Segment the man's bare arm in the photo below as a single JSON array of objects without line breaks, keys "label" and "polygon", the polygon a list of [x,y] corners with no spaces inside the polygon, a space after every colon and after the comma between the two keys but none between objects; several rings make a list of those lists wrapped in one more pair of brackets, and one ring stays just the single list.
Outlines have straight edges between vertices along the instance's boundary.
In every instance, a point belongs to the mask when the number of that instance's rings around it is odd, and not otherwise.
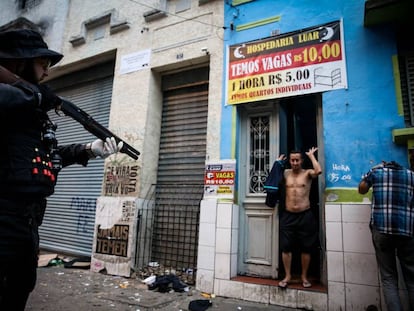
[{"label": "man's bare arm", "polygon": [[369,186],[367,182],[364,179],[360,181],[358,188],[358,192],[361,194],[366,194],[369,190],[370,187]]},{"label": "man's bare arm", "polygon": [[308,170],[309,173],[308,174],[313,178],[315,178],[322,173],[322,169],[314,154],[318,149],[317,147],[311,147],[308,152],[306,152],[307,157],[308,156],[312,163],[313,169]]}]

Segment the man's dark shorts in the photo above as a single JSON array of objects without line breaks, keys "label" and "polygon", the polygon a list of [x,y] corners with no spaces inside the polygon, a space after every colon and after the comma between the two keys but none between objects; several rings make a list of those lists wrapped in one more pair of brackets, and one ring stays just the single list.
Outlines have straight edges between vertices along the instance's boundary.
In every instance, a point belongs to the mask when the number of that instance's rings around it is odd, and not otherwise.
[{"label": "man's dark shorts", "polygon": [[318,239],[317,224],[316,220],[310,208],[302,212],[294,213],[286,211],[283,211],[280,216],[280,247],[283,252],[291,252],[295,249],[299,248],[300,251],[304,253],[311,253],[316,244]]}]

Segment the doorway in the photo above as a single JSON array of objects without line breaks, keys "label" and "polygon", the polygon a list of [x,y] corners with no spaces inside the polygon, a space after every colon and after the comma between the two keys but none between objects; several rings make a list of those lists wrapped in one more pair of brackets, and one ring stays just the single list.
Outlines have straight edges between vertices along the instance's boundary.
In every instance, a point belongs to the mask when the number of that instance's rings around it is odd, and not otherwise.
[{"label": "doorway", "polygon": [[[318,127],[321,119],[321,95],[317,94],[239,105],[238,110],[240,117],[240,129],[239,194],[240,216],[239,259],[238,269],[239,275],[244,275],[277,279],[284,275],[284,271],[279,248],[279,230],[278,211],[280,207],[270,208],[265,205],[265,193],[263,187],[264,182],[274,162],[281,153],[288,155],[291,150],[307,151],[312,147],[321,144]],[[320,178],[313,180],[310,197],[311,207],[320,225],[320,206],[319,201],[320,193]],[[320,249],[318,246],[313,254],[308,274],[311,279],[320,279],[321,269]],[[295,278],[301,272],[300,257],[293,252],[292,269],[292,274]],[[304,168],[311,168],[311,162],[305,157]],[[321,153],[318,148],[317,159],[321,159]]]},{"label": "doorway", "polygon": [[[312,147],[318,147],[320,142],[318,139],[318,121],[320,117],[318,115],[318,106],[321,101],[320,96],[314,95],[307,95],[280,100],[279,118],[280,130],[280,154],[283,153],[287,155],[293,150],[297,150],[301,151],[304,159],[303,168],[312,168],[312,163],[304,153]],[[318,221],[318,227],[320,227],[319,183],[320,177],[313,180],[311,185],[310,198],[311,208],[314,216]],[[308,273],[310,279],[320,280],[320,242],[311,254],[311,260]],[[293,278],[300,278],[301,268],[300,252],[292,251],[292,263],[291,270]],[[279,270],[279,275],[284,275],[284,268],[281,263]],[[316,154],[317,160],[321,157],[319,148]],[[281,262],[281,251],[279,251],[279,262]]]}]

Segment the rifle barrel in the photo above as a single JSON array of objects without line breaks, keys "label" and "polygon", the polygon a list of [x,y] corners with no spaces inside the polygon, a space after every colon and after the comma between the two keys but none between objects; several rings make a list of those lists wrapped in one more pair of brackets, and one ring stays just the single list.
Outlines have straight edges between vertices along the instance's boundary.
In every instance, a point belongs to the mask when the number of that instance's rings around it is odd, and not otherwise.
[{"label": "rifle barrel", "polygon": [[128,155],[136,161],[141,153],[106,128],[100,124],[84,111],[78,107],[73,103],[65,99],[61,98],[62,102],[60,109],[64,114],[72,118],[84,126],[85,129],[94,135],[98,138],[104,141],[109,137],[114,137],[117,143],[122,141],[123,145],[120,152],[124,153]]}]

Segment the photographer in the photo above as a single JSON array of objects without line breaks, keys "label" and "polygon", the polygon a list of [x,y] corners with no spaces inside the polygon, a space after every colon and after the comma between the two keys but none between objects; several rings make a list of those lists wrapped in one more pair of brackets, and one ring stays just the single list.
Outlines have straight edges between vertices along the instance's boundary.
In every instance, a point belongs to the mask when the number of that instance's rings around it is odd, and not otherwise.
[{"label": "photographer", "polygon": [[46,206],[46,198],[53,194],[58,174],[61,168],[74,164],[87,165],[89,159],[97,157],[104,158],[119,151],[122,147],[122,141],[118,145],[113,137],[108,137],[105,142],[99,139],[87,144],[73,144],[59,147],[54,134],[56,127],[49,119],[47,112],[60,106],[61,99],[45,86],[39,84],[48,74],[49,68],[61,60],[63,55],[49,49],[39,33],[31,30],[23,29],[0,32],[0,65],[21,78],[18,82],[11,83],[0,78],[0,129],[4,146],[0,156],[0,310],[11,311],[24,310],[29,294],[35,288],[39,245],[38,227],[41,225]]},{"label": "photographer", "polygon": [[410,310],[414,310],[414,172],[403,167],[394,161],[388,162],[383,161],[382,163],[371,168],[368,173],[364,175],[358,186],[358,192],[361,194],[366,194],[372,186],[372,198],[370,228],[377,261],[380,273],[383,292],[387,309],[399,311],[403,309],[401,300],[399,296],[399,282],[397,264],[397,257],[401,267],[403,279],[407,289],[409,298]]}]

